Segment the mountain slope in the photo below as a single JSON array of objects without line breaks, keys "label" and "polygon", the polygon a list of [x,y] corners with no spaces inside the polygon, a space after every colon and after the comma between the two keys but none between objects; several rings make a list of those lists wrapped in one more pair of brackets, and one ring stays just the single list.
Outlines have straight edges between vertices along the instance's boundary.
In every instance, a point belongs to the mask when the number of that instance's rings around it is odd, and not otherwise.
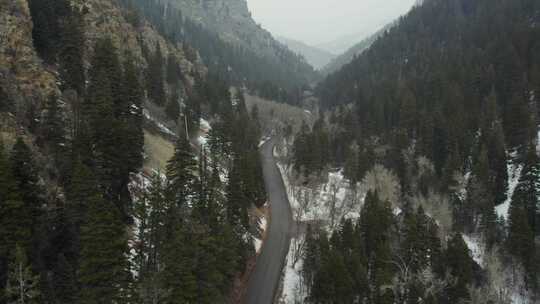
[{"label": "mountain slope", "polygon": [[[0,298],[2,303],[148,303],[157,301],[165,303],[229,303],[242,289],[240,279],[254,255],[253,236],[261,238],[249,213],[266,202],[261,165],[257,146],[260,136],[258,124],[250,117],[240,94],[231,96],[229,79],[219,79],[210,74],[194,47],[162,34],[160,28],[113,0],[0,0],[0,202]],[[191,142],[212,128],[207,141]]]},{"label": "mountain slope", "polygon": [[[537,150],[540,97],[540,2],[533,0],[424,0],[354,60],[319,84],[317,93],[326,112],[312,127],[305,125],[285,151],[293,151],[295,193],[309,193],[325,184],[331,174],[342,175],[348,180],[342,188],[351,187],[352,193],[340,195],[339,185],[330,188],[330,215],[320,219],[329,221],[327,228],[306,232],[306,250],[292,255],[306,257],[297,264],[305,266],[298,272],[307,286],[299,286],[299,299],[307,297],[314,303],[335,301],[352,302],[375,298],[390,302],[400,301],[454,303],[465,302],[536,303],[538,298],[538,276],[540,224],[539,197],[540,170]],[[340,197],[352,213],[335,218],[336,210],[341,210]],[[339,282],[328,282],[327,277],[342,278]],[[397,267],[387,267],[389,261]],[[330,170],[341,168],[337,174]]]},{"label": "mountain slope", "polygon": [[369,32],[365,32],[361,32],[343,36],[328,42],[322,43],[315,46],[320,49],[324,50],[333,54],[341,54],[350,48],[356,43],[368,35],[369,35]]},{"label": "mountain slope", "polygon": [[393,27],[396,23],[390,23],[367,38],[366,38],[357,44],[348,49],[346,52],[336,57],[321,69],[322,74],[327,75],[338,71],[342,67],[347,64],[351,62],[354,58],[362,53],[366,50],[380,37],[388,30]]},{"label": "mountain slope", "polygon": [[273,38],[270,33],[257,26],[251,17],[244,0],[224,1],[183,1],[169,0],[165,1],[121,0],[124,6],[130,8],[135,8],[141,16],[151,21],[163,35],[178,43],[187,42],[197,50],[210,70],[221,78],[229,79],[240,86],[245,85],[256,92],[278,100],[293,102],[297,102],[298,97],[293,95],[297,88],[312,82],[317,78],[317,74],[313,69],[302,57],[295,54]]},{"label": "mountain slope", "polygon": [[314,68],[318,70],[325,66],[329,63],[335,58],[335,55],[323,50],[306,44],[300,41],[295,40],[282,37],[278,37],[277,39],[291,50],[296,53],[302,55]]}]

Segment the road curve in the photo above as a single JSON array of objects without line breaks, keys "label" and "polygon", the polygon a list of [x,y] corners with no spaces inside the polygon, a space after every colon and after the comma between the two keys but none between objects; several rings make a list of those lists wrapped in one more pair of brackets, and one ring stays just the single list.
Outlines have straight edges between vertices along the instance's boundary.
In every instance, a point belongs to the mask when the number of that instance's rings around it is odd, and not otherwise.
[{"label": "road curve", "polygon": [[260,149],[265,185],[269,197],[271,218],[266,237],[261,253],[257,259],[256,265],[249,278],[247,291],[244,300],[244,304],[272,304],[279,282],[290,242],[290,234],[292,223],[292,214],[285,187],[280,171],[273,156],[273,148],[275,144],[275,139],[270,139]]}]

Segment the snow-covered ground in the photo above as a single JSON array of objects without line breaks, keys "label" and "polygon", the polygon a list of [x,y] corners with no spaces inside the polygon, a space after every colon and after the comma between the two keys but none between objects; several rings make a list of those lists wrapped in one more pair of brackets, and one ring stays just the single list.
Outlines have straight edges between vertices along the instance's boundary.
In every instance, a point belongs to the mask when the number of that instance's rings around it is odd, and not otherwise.
[{"label": "snow-covered ground", "polygon": [[143,109],[143,114],[145,118],[151,121],[164,133],[169,135],[176,136],[176,133],[171,130],[157,120],[153,117],[150,114],[147,109]]},{"label": "snow-covered ground", "polygon": [[474,235],[464,235],[466,234],[462,235],[463,239],[471,252],[472,257],[475,262],[482,267],[483,267],[484,255],[485,251],[484,246],[484,244],[480,236]]},{"label": "snow-covered ground", "polygon": [[511,159],[515,157],[511,157],[507,164],[508,178],[508,184],[507,197],[504,203],[496,207],[496,212],[499,217],[503,217],[506,221],[508,218],[508,213],[512,197],[515,190],[518,184],[521,174],[523,167],[524,166],[511,160]]},{"label": "snow-covered ground", "polygon": [[[295,246],[291,245],[289,252],[287,256],[287,263],[284,270],[283,285],[283,289],[282,294],[279,300],[279,303],[291,304],[294,303],[303,303],[306,296],[307,296],[307,292],[304,285],[302,282],[301,272],[303,265],[303,261],[301,257],[297,259],[295,264],[295,255],[297,254]],[[301,235],[299,239],[294,238],[290,241],[293,245],[296,242],[303,242],[303,238]]]},{"label": "snow-covered ground", "polygon": [[[325,183],[312,187],[298,186],[291,181],[294,177],[295,173],[292,168],[287,168],[281,164],[277,164],[282,174],[291,206],[293,211],[293,216],[296,221],[301,222],[315,221],[333,226],[338,225],[341,218],[347,218],[354,219],[360,217],[360,210],[363,204],[365,194],[360,187],[351,187],[349,182],[343,175],[341,170],[333,172],[329,172]],[[331,230],[334,227],[327,227]]]},{"label": "snow-covered ground", "polygon": [[[331,232],[337,226],[342,218],[349,218],[354,219],[360,217],[360,212],[365,196],[361,186],[351,187],[349,182],[343,175],[341,169],[328,173],[325,183],[312,187],[299,186],[293,182],[296,173],[290,168],[278,163],[284,182],[293,213],[293,217],[297,223],[315,221]],[[302,282],[301,272],[303,261],[300,255],[303,249],[304,236],[300,233],[291,240],[291,244],[287,258],[287,263],[284,269],[283,290],[279,303],[289,304],[302,303],[307,295],[306,286]],[[278,158],[280,153],[275,150],[274,155]]]},{"label": "snow-covered ground", "polygon": [[267,220],[265,216],[263,216],[258,219],[259,223],[259,229],[261,233],[261,238],[259,238],[255,236],[253,238],[253,243],[255,247],[257,253],[260,253],[263,243],[263,238],[268,226]]},{"label": "snow-covered ground", "polygon": [[263,146],[270,138],[271,137],[265,137],[261,139],[258,146],[259,148]]},{"label": "snow-covered ground", "polygon": [[197,139],[197,141],[200,146],[204,146],[207,145],[208,141],[208,134],[212,128],[209,122],[203,118],[200,118],[199,131],[199,135]]},{"label": "snow-covered ground", "polygon": [[200,129],[206,133],[207,133],[212,129],[210,123],[206,120],[204,118],[200,118]]}]

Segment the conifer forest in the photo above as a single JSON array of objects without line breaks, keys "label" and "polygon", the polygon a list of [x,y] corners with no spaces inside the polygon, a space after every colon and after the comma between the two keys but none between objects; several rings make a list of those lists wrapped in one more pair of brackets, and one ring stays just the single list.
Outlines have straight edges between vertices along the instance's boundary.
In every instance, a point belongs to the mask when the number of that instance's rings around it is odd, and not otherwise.
[{"label": "conifer forest", "polygon": [[[323,0],[302,0],[286,5],[259,0],[0,0],[0,304],[529,304],[540,304],[540,0],[413,0],[392,16],[394,1],[333,2],[320,11]],[[338,32],[332,9],[354,10],[361,6],[363,11],[352,21],[361,37]],[[345,51],[313,39],[348,37]],[[318,69],[314,57],[331,63]],[[287,23],[296,8],[303,12]],[[297,41],[283,38],[297,32]]]}]

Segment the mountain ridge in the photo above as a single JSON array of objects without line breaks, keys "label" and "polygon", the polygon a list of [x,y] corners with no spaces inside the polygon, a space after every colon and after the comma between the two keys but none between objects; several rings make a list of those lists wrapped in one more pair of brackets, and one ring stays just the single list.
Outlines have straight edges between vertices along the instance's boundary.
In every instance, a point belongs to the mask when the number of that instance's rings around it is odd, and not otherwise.
[{"label": "mountain ridge", "polygon": [[319,70],[325,66],[333,60],[336,56],[329,52],[307,44],[301,41],[284,37],[282,36],[277,36],[276,39],[286,46],[291,50],[296,53],[302,55],[315,69]]}]

